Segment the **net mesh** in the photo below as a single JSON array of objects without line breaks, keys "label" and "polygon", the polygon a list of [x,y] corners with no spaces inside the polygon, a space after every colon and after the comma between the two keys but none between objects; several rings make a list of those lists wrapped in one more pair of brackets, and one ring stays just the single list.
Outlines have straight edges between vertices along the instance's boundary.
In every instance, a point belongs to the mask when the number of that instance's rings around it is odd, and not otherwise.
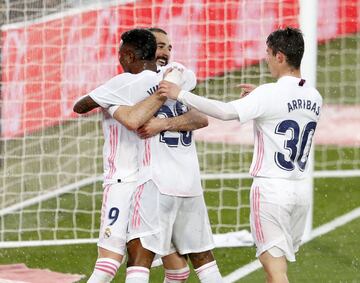
[{"label": "net mesh", "polygon": [[[227,101],[237,99],[240,91],[235,85],[243,82],[258,84],[272,81],[264,61],[265,51],[264,40],[268,33],[279,26],[298,25],[299,2],[262,0],[250,1],[213,0],[181,1],[104,1],[88,0],[58,1],[15,0],[1,2],[1,90],[0,231],[0,241],[15,241],[96,238],[98,232],[102,194],[101,180],[102,168],[102,143],[101,114],[97,112],[79,117],[72,113],[73,101],[117,73],[117,51],[120,33],[134,27],[158,26],[167,30],[174,46],[172,58],[195,70],[199,79],[196,94]],[[331,5],[325,0],[319,2],[319,45],[317,83],[326,103],[322,124],[316,137],[315,166],[316,171],[333,170],[360,170],[359,137],[353,132],[359,120],[360,48],[357,20],[360,4],[356,1],[332,1]],[[245,177],[251,162],[252,146],[251,126],[240,127],[235,123],[211,120],[209,127],[195,133],[201,170],[204,176],[203,184],[213,232],[220,233],[249,228],[249,188],[251,180]],[[343,122],[341,129],[333,130],[335,123]]]}]

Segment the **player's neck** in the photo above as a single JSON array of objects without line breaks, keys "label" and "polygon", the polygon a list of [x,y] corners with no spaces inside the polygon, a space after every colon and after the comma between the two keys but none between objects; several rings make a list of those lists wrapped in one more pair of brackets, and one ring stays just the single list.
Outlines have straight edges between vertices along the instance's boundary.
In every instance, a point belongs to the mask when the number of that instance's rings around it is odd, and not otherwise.
[{"label": "player's neck", "polygon": [[143,64],[143,70],[148,70],[156,72],[157,70],[157,66],[156,61],[144,61]]},{"label": "player's neck", "polygon": [[157,70],[157,66],[155,61],[149,61],[141,60],[143,61],[139,61],[139,63],[134,65],[131,71],[131,73],[136,74],[140,73],[145,70],[148,70],[156,72]]},{"label": "player's neck", "polygon": [[284,68],[284,69],[279,71],[279,75],[278,78],[280,78],[284,76],[290,76],[294,77],[301,78],[301,73],[300,69],[288,68]]}]

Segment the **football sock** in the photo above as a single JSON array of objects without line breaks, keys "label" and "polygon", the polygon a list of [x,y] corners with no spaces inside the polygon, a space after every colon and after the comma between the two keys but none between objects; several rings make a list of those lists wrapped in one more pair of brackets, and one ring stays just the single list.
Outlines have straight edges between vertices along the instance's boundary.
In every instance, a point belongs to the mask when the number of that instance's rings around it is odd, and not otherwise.
[{"label": "football sock", "polygon": [[181,283],[185,282],[188,277],[189,277],[190,271],[189,267],[187,266],[181,269],[173,270],[165,269],[165,276],[164,283]]},{"label": "football sock", "polygon": [[201,283],[219,283],[223,282],[222,278],[215,260],[202,266],[196,269],[195,270],[196,273]]},{"label": "football sock", "polygon": [[96,262],[93,273],[92,274],[88,280],[87,283],[110,283],[116,274],[117,271],[121,264],[121,263],[113,259],[109,258],[99,258]]},{"label": "football sock", "polygon": [[130,266],[132,267],[128,267],[126,271],[126,278],[125,283],[148,283],[149,281],[149,269],[144,267],[138,266]]}]

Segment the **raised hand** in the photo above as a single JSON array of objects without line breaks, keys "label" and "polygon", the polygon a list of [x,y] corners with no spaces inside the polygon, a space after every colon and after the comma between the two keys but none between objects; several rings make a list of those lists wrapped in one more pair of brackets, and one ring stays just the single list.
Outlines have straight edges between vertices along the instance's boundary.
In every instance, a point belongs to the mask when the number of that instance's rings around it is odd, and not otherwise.
[{"label": "raised hand", "polygon": [[158,92],[159,94],[167,97],[174,100],[177,100],[177,98],[181,90],[179,86],[171,82],[163,80],[163,81],[160,82]]},{"label": "raised hand", "polygon": [[244,97],[246,96],[257,87],[257,86],[253,84],[249,84],[244,83],[240,84],[239,84],[236,86],[242,88],[242,93],[241,91],[240,97]]}]

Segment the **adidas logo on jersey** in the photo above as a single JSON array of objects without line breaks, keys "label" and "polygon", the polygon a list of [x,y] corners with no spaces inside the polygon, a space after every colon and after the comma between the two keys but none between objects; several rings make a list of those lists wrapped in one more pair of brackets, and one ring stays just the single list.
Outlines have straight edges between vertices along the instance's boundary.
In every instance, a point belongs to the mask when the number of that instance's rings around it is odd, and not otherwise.
[{"label": "adidas logo on jersey", "polygon": [[152,87],[146,92],[150,95],[154,94],[157,90],[158,90],[159,86],[160,85],[157,85]]}]

